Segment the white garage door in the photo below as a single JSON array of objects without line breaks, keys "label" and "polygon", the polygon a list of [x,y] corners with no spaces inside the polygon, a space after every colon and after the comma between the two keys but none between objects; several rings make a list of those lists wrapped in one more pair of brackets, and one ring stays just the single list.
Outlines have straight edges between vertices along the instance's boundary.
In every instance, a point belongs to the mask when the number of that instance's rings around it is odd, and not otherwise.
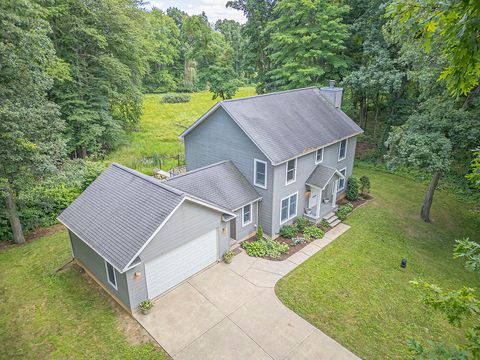
[{"label": "white garage door", "polygon": [[146,279],[149,298],[152,299],[166,291],[211,264],[217,261],[217,231],[213,230],[145,264]]}]

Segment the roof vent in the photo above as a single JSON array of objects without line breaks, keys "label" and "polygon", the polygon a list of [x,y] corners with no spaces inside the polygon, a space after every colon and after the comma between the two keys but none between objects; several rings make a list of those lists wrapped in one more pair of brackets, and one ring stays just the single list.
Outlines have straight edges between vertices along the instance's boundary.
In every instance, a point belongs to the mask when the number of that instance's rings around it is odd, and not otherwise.
[{"label": "roof vent", "polygon": [[328,85],[329,86],[320,88],[320,91],[323,96],[333,105],[337,108],[341,108],[343,88],[335,87],[335,80],[328,80]]}]

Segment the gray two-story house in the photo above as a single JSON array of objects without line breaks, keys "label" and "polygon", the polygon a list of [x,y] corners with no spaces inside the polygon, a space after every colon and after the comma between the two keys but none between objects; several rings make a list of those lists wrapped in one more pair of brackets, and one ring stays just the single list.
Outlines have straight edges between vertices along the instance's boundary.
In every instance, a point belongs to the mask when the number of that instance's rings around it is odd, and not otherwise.
[{"label": "gray two-story house", "polygon": [[348,178],[352,173],[357,135],[363,131],[340,109],[342,90],[332,85],[326,88],[307,88],[220,102],[180,135],[185,143],[187,173],[161,181],[115,163],[111,165],[57,218],[68,228],[73,256],[77,263],[126,309],[132,311],[144,300],[158,297],[208,266],[220,260],[232,244],[252,236],[260,224],[266,234],[274,237],[282,225],[291,223],[296,217],[305,216],[317,222],[335,209],[337,201],[344,192]]},{"label": "gray two-story house", "polygon": [[316,221],[335,210],[337,201],[344,192],[347,178],[352,174],[356,143],[356,136],[363,132],[360,127],[341,110],[342,89],[335,87],[332,82],[329,87],[318,89],[314,87],[274,93],[219,102],[197,121],[179,136],[184,139],[187,172],[224,160],[231,160],[262,198],[258,203],[258,221],[267,235],[275,236],[282,225],[291,223],[295,217],[304,216]]}]

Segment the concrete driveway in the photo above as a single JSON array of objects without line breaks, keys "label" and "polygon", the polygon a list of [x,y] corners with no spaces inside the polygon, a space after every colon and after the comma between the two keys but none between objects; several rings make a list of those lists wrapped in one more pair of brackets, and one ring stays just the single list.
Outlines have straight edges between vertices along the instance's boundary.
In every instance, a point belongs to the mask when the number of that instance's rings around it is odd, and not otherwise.
[{"label": "concrete driveway", "polygon": [[273,287],[279,279],[318,251],[348,229],[347,225],[341,224],[329,231],[323,239],[314,241],[285,261],[272,261],[250,257],[243,252],[235,256],[231,264],[218,263],[196,275],[155,301],[155,305],[150,315],[135,314],[136,318],[164,349],[175,359],[308,359],[358,359],[355,355],[283,305],[276,297]]}]

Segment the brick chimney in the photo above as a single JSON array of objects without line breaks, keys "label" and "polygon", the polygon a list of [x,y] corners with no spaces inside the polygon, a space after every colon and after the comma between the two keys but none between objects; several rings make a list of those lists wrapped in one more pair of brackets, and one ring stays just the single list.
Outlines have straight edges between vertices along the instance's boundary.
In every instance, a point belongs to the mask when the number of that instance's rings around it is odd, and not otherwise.
[{"label": "brick chimney", "polygon": [[330,80],[328,81],[328,85],[329,86],[320,88],[320,90],[321,94],[337,108],[341,108],[342,98],[343,88],[335,87],[335,80]]}]

